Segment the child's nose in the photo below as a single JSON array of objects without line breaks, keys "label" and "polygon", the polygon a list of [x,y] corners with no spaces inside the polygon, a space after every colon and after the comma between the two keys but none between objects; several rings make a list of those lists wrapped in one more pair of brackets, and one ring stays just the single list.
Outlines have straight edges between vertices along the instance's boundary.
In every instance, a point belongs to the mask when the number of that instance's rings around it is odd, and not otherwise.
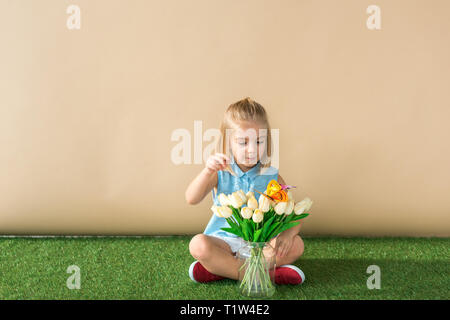
[{"label": "child's nose", "polygon": [[248,147],[247,152],[250,153],[256,152],[257,148],[256,144],[254,143],[249,143]]}]

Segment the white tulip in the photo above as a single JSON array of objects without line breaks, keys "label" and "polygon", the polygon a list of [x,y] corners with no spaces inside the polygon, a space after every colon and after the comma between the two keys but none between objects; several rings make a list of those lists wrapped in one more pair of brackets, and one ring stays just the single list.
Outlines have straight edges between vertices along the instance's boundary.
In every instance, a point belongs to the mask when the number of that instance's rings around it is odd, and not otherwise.
[{"label": "white tulip", "polygon": [[219,206],[215,205],[214,204],[211,208],[211,209],[216,216],[221,217],[222,217],[220,214],[219,209],[218,211]]},{"label": "white tulip", "polygon": [[298,215],[302,214],[303,212],[307,212],[311,207],[313,202],[312,201],[309,197],[305,198],[301,201],[296,204],[295,203],[294,210],[295,214]]},{"label": "white tulip", "polygon": [[253,214],[252,219],[255,223],[259,223],[259,222],[263,221],[264,215],[264,214],[260,209],[256,209]]},{"label": "white tulip", "polygon": [[229,200],[229,197],[223,193],[221,193],[218,198],[219,198],[219,201],[222,206],[227,206],[231,204]]},{"label": "white tulip", "polygon": [[249,207],[242,207],[241,210],[241,216],[245,219],[250,219],[252,217],[253,213],[253,209]]},{"label": "white tulip", "polygon": [[246,195],[247,199],[249,199],[253,197],[254,199],[255,196],[253,191],[248,191]]},{"label": "white tulip", "polygon": [[304,210],[308,212],[311,208],[313,203],[313,202],[310,198],[306,198],[308,201],[308,207]]},{"label": "white tulip", "polygon": [[270,200],[264,196],[262,194],[259,198],[259,208],[262,212],[266,213],[265,212],[269,211],[270,207]]},{"label": "white tulip", "polygon": [[294,206],[294,201],[292,200],[288,200],[284,214],[289,215],[293,212]]},{"label": "white tulip", "polygon": [[241,198],[244,204],[245,203],[246,203],[248,199],[247,198],[247,197],[243,191],[242,190],[238,190],[237,193]]},{"label": "white tulip", "polygon": [[301,214],[305,211],[305,208],[304,203],[302,206],[301,202],[298,202],[294,207],[294,211],[296,215],[300,215]]},{"label": "white tulip", "polygon": [[229,218],[233,213],[231,209],[227,206],[221,206],[217,209],[221,217],[225,218]]},{"label": "white tulip", "polygon": [[230,202],[231,205],[236,208],[240,208],[244,203],[244,202],[240,196],[239,196],[237,192],[233,192],[232,194],[228,196],[228,198]]},{"label": "white tulip", "polygon": [[253,209],[253,210],[258,208],[258,202],[255,197],[253,197],[248,199],[247,206],[252,209]]},{"label": "white tulip", "polygon": [[285,210],[286,210],[287,202],[278,202],[280,203],[276,204],[275,209],[274,207],[276,214],[280,215],[284,214]]}]

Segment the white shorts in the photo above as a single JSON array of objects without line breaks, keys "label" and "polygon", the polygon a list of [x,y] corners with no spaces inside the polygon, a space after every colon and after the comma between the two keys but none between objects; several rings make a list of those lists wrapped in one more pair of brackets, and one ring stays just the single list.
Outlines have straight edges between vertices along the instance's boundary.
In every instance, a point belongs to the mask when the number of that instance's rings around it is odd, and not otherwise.
[{"label": "white shorts", "polygon": [[219,235],[217,235],[213,233],[209,235],[221,239],[227,243],[230,247],[233,253],[236,253],[245,243],[245,242],[242,238],[238,237],[230,237]]}]

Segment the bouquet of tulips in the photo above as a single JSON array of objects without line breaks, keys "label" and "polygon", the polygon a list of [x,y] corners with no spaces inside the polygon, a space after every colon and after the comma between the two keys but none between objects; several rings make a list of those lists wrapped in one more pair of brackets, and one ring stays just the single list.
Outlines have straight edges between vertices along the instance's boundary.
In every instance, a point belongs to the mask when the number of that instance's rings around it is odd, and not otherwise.
[{"label": "bouquet of tulips", "polygon": [[[246,194],[241,190],[232,193],[228,195],[221,193],[219,197],[220,206],[213,205],[211,209],[214,214],[227,220],[229,227],[220,229],[236,235],[249,242],[267,242],[280,233],[299,224],[299,220],[308,216],[307,211],[312,207],[312,202],[310,198],[306,198],[296,203],[290,189],[296,186],[280,185],[276,180],[270,180],[264,193],[254,190],[261,194],[258,202],[255,197],[253,192],[251,191]],[[273,290],[273,285],[263,261],[262,247],[254,247],[251,251],[251,257],[240,268],[246,268],[245,273],[240,285],[242,291],[248,290],[248,295],[258,280],[261,290]]]}]

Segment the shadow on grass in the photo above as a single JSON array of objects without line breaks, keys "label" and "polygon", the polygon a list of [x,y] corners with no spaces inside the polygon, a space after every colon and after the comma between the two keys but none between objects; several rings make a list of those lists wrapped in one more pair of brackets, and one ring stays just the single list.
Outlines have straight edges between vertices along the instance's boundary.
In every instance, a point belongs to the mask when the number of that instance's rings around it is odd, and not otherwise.
[{"label": "shadow on grass", "polygon": [[[306,259],[298,259],[294,264],[301,268],[306,277],[303,292],[309,297],[309,292],[314,293],[311,299],[326,299],[330,298],[347,299],[448,299],[449,295],[447,290],[450,285],[448,260],[436,260],[426,261],[407,259],[402,260],[394,259],[371,259],[367,258],[357,259]],[[380,271],[380,289],[369,289],[368,284],[374,283],[374,271],[367,268],[373,265],[378,266]],[[279,286],[280,292],[285,292],[285,287]]]},{"label": "shadow on grass", "polygon": [[[423,261],[406,259],[402,260],[378,259],[336,259],[302,258],[293,263],[305,273],[306,281],[300,285],[277,285],[277,291],[271,299],[383,299],[449,299],[448,289],[450,284],[448,261],[442,260]],[[239,295],[236,280],[226,279],[217,282],[199,285],[208,292],[207,296],[196,297],[191,299],[248,299]],[[372,265],[380,267],[380,289],[369,289],[367,285],[368,279],[373,275],[373,271],[367,273],[367,268]],[[222,296],[221,292],[227,293]]]}]

